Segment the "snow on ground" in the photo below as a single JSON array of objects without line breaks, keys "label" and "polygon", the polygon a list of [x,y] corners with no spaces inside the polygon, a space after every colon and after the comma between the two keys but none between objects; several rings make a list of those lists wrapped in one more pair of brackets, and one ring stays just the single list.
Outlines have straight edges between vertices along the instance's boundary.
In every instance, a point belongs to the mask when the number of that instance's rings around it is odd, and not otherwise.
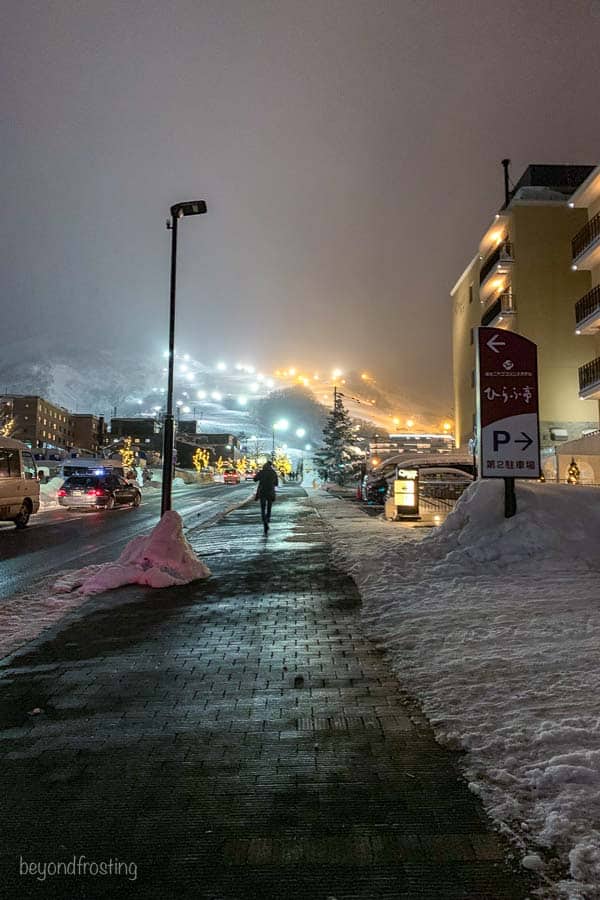
[{"label": "snow on ground", "polygon": [[130,541],[116,561],[88,567],[63,574],[55,583],[54,590],[58,593],[68,593],[74,590],[83,595],[90,595],[130,584],[139,584],[157,588],[161,588],[184,584],[210,576],[210,570],[196,556],[184,535],[181,516],[176,511],[167,511],[149,534],[137,536]]},{"label": "snow on ground", "polygon": [[503,519],[503,484],[487,480],[470,487],[446,522],[433,533],[367,517],[350,503],[315,492],[317,507],[330,526],[337,560],[355,579],[363,598],[363,617],[372,636],[386,649],[404,687],[420,701],[442,743],[466,749],[465,766],[470,788],[479,795],[493,819],[513,836],[525,866],[538,869],[546,886],[540,896],[584,899],[600,897],[600,490],[577,486],[517,483],[518,514],[510,520]]},{"label": "snow on ground", "polygon": [[59,507],[57,496],[57,492],[62,486],[65,480],[61,477],[53,477],[45,483],[40,483],[40,507],[42,510],[46,510]]},{"label": "snow on ground", "polygon": [[[186,576],[196,571],[205,572],[195,577],[207,577],[209,570],[197,560],[198,570],[185,556],[180,538],[161,547],[162,539],[159,532],[160,539],[147,546],[148,535],[139,536],[130,541],[120,558],[123,569],[116,568],[116,564],[89,566],[82,570],[67,570],[60,575],[55,573],[35,582],[26,590],[2,600],[0,604],[0,659],[4,658],[57,624],[69,613],[82,605],[94,593],[115,587],[117,581],[122,584],[135,582],[145,584],[155,581],[154,586],[162,586],[161,582],[185,583],[177,580],[178,575]],[[184,523],[189,523],[189,530],[199,527],[205,528],[249,500],[253,492],[236,499],[225,494],[217,499],[201,502],[195,501],[181,512]],[[136,577],[123,582],[127,566],[131,566]],[[144,557],[149,555],[152,565],[145,569]],[[115,595],[114,602],[125,602],[127,597]],[[180,550],[183,556],[176,556]]]}]

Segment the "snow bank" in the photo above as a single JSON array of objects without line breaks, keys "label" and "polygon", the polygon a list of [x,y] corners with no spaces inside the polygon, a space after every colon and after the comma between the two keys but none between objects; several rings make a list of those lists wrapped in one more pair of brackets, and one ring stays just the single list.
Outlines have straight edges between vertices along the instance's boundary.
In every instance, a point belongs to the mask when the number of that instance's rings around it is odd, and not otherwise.
[{"label": "snow bank", "polygon": [[473,483],[461,497],[455,509],[425,543],[423,549],[431,559],[442,559],[467,573],[490,563],[500,564],[529,562],[536,559],[555,564],[576,561],[589,569],[600,569],[600,493],[594,488],[553,484],[518,484],[518,513],[510,519],[504,519],[504,486],[502,482],[487,480]]},{"label": "snow bank", "polygon": [[176,511],[170,511],[165,513],[150,534],[136,537],[129,542],[117,561],[69,572],[59,578],[54,585],[54,590],[59,593],[76,591],[86,595],[98,593],[129,584],[138,584],[158,588],[184,584],[207,577],[212,573],[197,557],[183,534],[182,519]]},{"label": "snow bank", "polygon": [[518,514],[508,521],[503,518],[503,485],[489,481],[471,486],[443,525],[432,534],[367,517],[349,503],[316,492],[314,501],[331,528],[336,561],[354,577],[363,598],[362,614],[369,633],[385,648],[403,686],[420,701],[442,743],[465,749],[465,773],[471,789],[481,797],[488,812],[521,848],[523,866],[542,868],[546,887],[538,897],[600,899],[600,582],[599,578],[600,490],[578,486],[517,483]]},{"label": "snow bank", "polygon": [[40,505],[45,509],[54,506],[58,506],[57,492],[62,486],[65,480],[61,477],[54,477],[47,482],[40,484]]}]

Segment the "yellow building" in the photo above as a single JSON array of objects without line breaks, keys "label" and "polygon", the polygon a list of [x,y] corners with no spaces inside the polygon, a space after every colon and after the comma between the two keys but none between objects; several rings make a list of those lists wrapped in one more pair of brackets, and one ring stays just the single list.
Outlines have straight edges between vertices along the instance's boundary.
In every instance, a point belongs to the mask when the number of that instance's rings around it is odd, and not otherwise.
[{"label": "yellow building", "polygon": [[579,394],[579,369],[597,356],[595,336],[575,334],[574,304],[590,290],[590,271],[572,268],[572,237],[587,223],[587,210],[569,205],[575,192],[590,175],[594,167],[532,165],[527,169],[482,237],[477,252],[451,291],[453,302],[453,370],[457,445],[464,447],[475,434],[475,360],[474,327],[488,325],[517,331],[537,344],[540,398],[540,436],[543,449],[553,447],[560,442],[580,437],[583,432],[598,427],[598,403],[581,400]]},{"label": "yellow building", "polygon": [[585,210],[586,221],[572,238],[572,271],[589,272],[591,280],[588,290],[578,298],[575,307],[575,324],[576,334],[584,338],[592,336],[595,340],[594,352],[579,370],[579,394],[582,400],[600,401],[600,396],[600,166],[597,166],[571,197],[568,205],[574,210]]}]

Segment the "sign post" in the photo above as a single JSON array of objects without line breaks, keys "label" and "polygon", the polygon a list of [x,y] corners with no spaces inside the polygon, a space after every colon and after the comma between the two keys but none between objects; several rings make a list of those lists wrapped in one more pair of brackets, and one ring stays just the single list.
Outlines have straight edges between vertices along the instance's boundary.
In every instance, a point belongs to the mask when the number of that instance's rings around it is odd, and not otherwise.
[{"label": "sign post", "polygon": [[537,346],[531,341],[518,334],[502,329],[481,326],[477,330],[476,382],[477,386],[477,424],[479,455],[479,473],[481,478],[503,478],[505,483],[505,517],[512,517],[516,512],[515,478],[540,478],[540,456],[537,357]]}]

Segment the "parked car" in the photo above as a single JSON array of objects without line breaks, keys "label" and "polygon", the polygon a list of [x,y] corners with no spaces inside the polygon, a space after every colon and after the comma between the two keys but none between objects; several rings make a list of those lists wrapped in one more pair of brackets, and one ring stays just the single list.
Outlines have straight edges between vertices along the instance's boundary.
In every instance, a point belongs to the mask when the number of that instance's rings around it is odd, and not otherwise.
[{"label": "parked car", "polygon": [[253,471],[247,471],[244,476],[244,480],[247,481],[254,481],[254,477],[256,473]]},{"label": "parked car", "polygon": [[31,450],[26,444],[10,438],[0,438],[0,521],[12,521],[19,529],[27,527],[31,514],[38,512],[40,502],[40,487],[37,477],[36,465]]},{"label": "parked car", "polygon": [[223,480],[225,484],[240,484],[241,479],[240,475],[237,471],[232,469],[233,470],[226,470],[223,475]]},{"label": "parked car", "polygon": [[64,507],[80,509],[91,508],[111,509],[116,506],[130,505],[136,507],[140,505],[142,497],[141,493],[136,484],[128,482],[121,476],[114,474],[105,475],[74,475],[66,479],[62,487],[57,493],[59,504]]}]

